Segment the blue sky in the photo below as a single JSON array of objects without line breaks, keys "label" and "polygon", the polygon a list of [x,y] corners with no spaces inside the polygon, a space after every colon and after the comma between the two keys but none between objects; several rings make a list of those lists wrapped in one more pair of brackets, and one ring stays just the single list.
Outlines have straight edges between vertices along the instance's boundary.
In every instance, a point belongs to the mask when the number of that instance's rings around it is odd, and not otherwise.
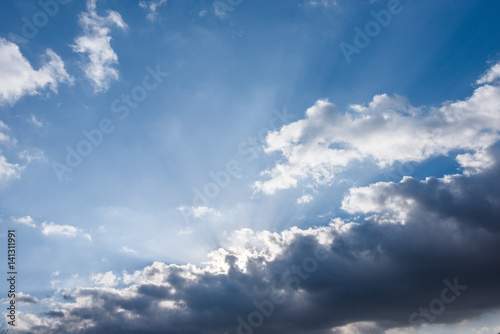
[{"label": "blue sky", "polygon": [[[251,281],[265,283],[273,271],[304,250],[294,244],[312,238],[334,255],[344,254],[347,260],[385,246],[388,260],[409,251],[392,238],[375,245],[362,243],[384,231],[402,238],[421,230],[423,239],[414,244],[429,251],[440,243],[429,235],[461,231],[473,238],[460,246],[476,242],[486,254],[496,253],[488,241],[498,239],[498,142],[500,138],[498,19],[499,3],[491,1],[374,0],[370,1],[322,0],[271,1],[243,0],[198,1],[158,0],[120,2],[112,0],[82,1],[45,0],[4,2],[0,6],[0,234],[5,241],[9,226],[18,231],[19,288],[26,296],[19,310],[21,331],[42,333],[90,330],[88,321],[77,315],[89,293],[101,298],[110,291],[121,298],[152,284],[165,289],[166,279],[152,282],[147,273],[155,268],[168,277],[174,268],[199,275],[181,297],[156,297],[185,308],[187,322],[176,324],[184,333],[238,332],[237,313],[245,318],[261,291],[237,305],[222,302],[237,290],[224,290],[214,302],[199,289],[207,277],[223,286],[245,286],[226,267],[236,268]],[[267,320],[260,330],[316,333],[401,333],[492,333],[500,330],[493,320],[499,309],[498,301],[480,299],[481,294],[498,295],[498,286],[484,286],[484,290],[472,292],[428,325],[413,327],[408,321],[411,311],[397,316],[390,309],[332,320],[324,303],[313,298],[311,310],[324,310],[315,323],[287,321],[294,312],[290,307]],[[443,260],[442,265],[423,254],[408,271],[416,273],[407,285],[422,297],[440,293],[443,279],[470,278],[470,286],[483,282],[471,273],[478,253],[464,254],[472,265],[461,269],[446,265],[459,260],[448,253],[457,245],[452,243],[435,257]],[[124,307],[140,320],[114,324],[118,310],[108,310],[103,319],[90,320],[97,332],[169,330],[160,320],[145,324],[153,312],[146,314]],[[205,300],[208,310],[220,310],[225,316],[210,323],[189,300]],[[339,283],[318,280],[301,290],[311,294]],[[339,264],[328,262],[331,267],[317,273],[318,278],[340,269]],[[414,304],[394,305],[395,309],[418,309],[420,300],[416,297]],[[152,303],[151,308],[176,315],[177,310]],[[470,212],[460,205],[468,193],[472,196]],[[394,263],[388,283],[404,270]],[[365,284],[366,291],[379,291],[384,284]],[[482,263],[486,267],[497,259],[489,254]],[[361,273],[374,263],[357,262]],[[346,56],[342,44],[358,50]],[[286,295],[297,303],[297,289]],[[255,269],[263,256],[268,267]],[[74,296],[74,303],[65,303],[64,295]],[[500,274],[492,271],[487,278],[494,280]],[[372,305],[373,300],[361,300],[360,305]],[[273,244],[273,237],[282,240],[279,247]],[[95,313],[99,306],[84,305]]]}]

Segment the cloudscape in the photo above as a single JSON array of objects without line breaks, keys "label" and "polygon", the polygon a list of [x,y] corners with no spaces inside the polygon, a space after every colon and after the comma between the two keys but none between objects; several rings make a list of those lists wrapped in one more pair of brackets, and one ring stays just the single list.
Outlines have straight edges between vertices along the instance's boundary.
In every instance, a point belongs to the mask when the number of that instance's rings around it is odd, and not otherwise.
[{"label": "cloudscape", "polygon": [[499,3],[493,1],[363,0],[150,0],[130,1],[106,0],[26,0],[0,3],[0,244],[3,248],[0,332],[21,334],[128,333],[250,334],[254,333],[339,334],[440,334],[463,333],[496,334],[500,332],[500,95]]}]

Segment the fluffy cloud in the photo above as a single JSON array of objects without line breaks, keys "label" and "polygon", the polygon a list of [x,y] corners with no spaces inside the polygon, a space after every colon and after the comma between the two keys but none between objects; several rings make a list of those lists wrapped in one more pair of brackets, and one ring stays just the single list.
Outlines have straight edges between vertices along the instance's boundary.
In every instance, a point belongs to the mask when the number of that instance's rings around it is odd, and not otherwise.
[{"label": "fluffy cloud", "polygon": [[407,176],[400,183],[386,182],[381,182],[364,187],[350,189],[349,193],[342,202],[342,208],[349,213],[375,214],[372,218],[379,222],[387,222],[387,217],[393,217],[392,222],[404,223],[416,215],[421,219],[434,220],[432,219],[447,220],[451,223],[473,224],[473,227],[500,232],[500,225],[498,221],[500,214],[500,195],[496,187],[500,175],[497,170],[500,159],[500,150],[496,145],[481,153],[489,163],[482,166],[482,173],[465,177],[461,175],[448,175],[442,178],[430,177],[422,181]]},{"label": "fluffy cloud", "polygon": [[91,275],[90,279],[98,285],[101,285],[107,287],[112,287],[117,285],[120,279],[116,276],[110,271],[109,272],[103,273],[99,273]]},{"label": "fluffy cloud", "polygon": [[83,67],[86,77],[92,82],[95,92],[104,92],[108,90],[112,81],[117,80],[119,76],[118,72],[114,67],[118,62],[118,57],[110,45],[110,26],[115,25],[122,29],[126,29],[127,27],[120,14],[111,10],[107,11],[108,15],[104,17],[99,16],[96,11],[96,0],[87,0],[87,12],[83,12],[80,16],[79,23],[83,30],[83,34],[75,39],[75,43],[72,47],[74,52],[83,53],[88,55],[88,60],[84,63]]},{"label": "fluffy cloud", "polygon": [[7,104],[13,104],[25,95],[35,95],[48,88],[52,91],[57,93],[57,88],[60,83],[65,83],[72,84],[73,78],[69,76],[64,67],[64,63],[56,53],[48,48],[41,59],[41,67],[36,71],[21,53],[17,45],[0,37],[0,105]]},{"label": "fluffy cloud", "polygon": [[79,235],[83,236],[89,240],[91,240],[91,236],[85,233],[80,229],[76,227],[69,225],[59,225],[52,222],[47,223],[46,221],[41,224],[42,232],[43,234],[48,236],[51,235],[56,235],[68,237],[73,238]]},{"label": "fluffy cloud", "polygon": [[140,1],[139,4],[140,7],[146,9],[148,13],[146,17],[147,17],[147,19],[151,21],[155,21],[157,17],[157,8],[165,4],[166,4],[166,0],[150,0],[148,1]]},{"label": "fluffy cloud", "polygon": [[[171,332],[196,333],[319,333],[415,333],[409,323],[411,315],[423,308],[428,308],[446,286],[445,281],[468,286],[454,301],[446,305],[445,311],[433,317],[430,324],[458,324],[482,314],[500,309],[499,264],[500,206],[500,149],[494,146],[485,150],[493,161],[492,167],[471,175],[457,175],[421,180],[407,178],[398,183],[387,182],[350,190],[345,200],[344,209],[368,214],[354,223],[336,218],[329,225],[305,230],[294,227],[281,233],[243,229],[230,234],[225,244],[210,254],[210,260],[201,266],[168,264],[157,262],[141,270],[123,274],[121,288],[109,286],[62,290],[47,301],[60,316],[50,317],[40,314],[42,325],[36,327],[36,333],[167,333]],[[114,285],[118,279],[112,272],[98,277],[102,281],[107,274]],[[385,214],[392,214],[393,224],[387,224]],[[426,317],[418,315],[416,320],[424,321]],[[398,218],[400,213],[404,213],[404,222]]]},{"label": "fluffy cloud", "polygon": [[462,101],[447,102],[438,108],[413,107],[405,98],[400,96],[376,95],[368,105],[352,105],[347,112],[342,113],[331,103],[325,100],[318,100],[314,106],[306,110],[306,118],[283,126],[280,130],[269,133],[266,139],[266,153],[280,152],[283,159],[272,168],[263,172],[269,179],[255,182],[254,188],[267,194],[272,194],[279,190],[296,187],[301,180],[311,180],[314,185],[331,183],[336,173],[343,171],[352,161],[369,160],[382,167],[398,162],[422,161],[433,156],[444,155],[456,150],[479,151],[496,142],[500,137],[500,86],[493,83],[498,68],[498,64],[488,71],[479,82],[485,84],[476,88],[471,97]]}]

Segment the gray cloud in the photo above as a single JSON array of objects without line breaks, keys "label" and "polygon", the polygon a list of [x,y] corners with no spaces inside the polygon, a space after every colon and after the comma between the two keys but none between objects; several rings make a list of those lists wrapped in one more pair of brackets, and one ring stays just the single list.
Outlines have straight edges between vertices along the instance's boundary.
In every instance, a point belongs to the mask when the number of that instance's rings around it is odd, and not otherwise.
[{"label": "gray cloud", "polygon": [[[361,210],[365,217],[361,222],[334,220],[327,226],[304,230],[293,228],[282,233],[239,231],[230,237],[233,242],[211,254],[212,260],[203,267],[170,265],[158,262],[140,271],[122,276],[124,284],[116,288],[89,288],[61,291],[52,300],[65,317],[41,316],[47,325],[36,328],[35,333],[207,333],[238,333],[239,317],[249,324],[256,324],[260,318],[248,318],[256,312],[273,314],[262,316],[263,325],[249,327],[257,333],[337,333],[361,332],[382,333],[387,329],[409,326],[409,316],[440,296],[446,280],[468,286],[455,301],[446,306],[446,310],[434,319],[433,323],[455,323],[500,308],[499,232],[500,202],[500,151],[497,146],[486,149],[493,162],[492,167],[475,174],[430,178],[423,181],[407,178],[398,183],[381,183],[370,186],[363,197],[356,197],[356,189],[351,189],[343,206],[354,212]],[[375,201],[380,206],[372,205],[364,212],[357,200]],[[318,257],[317,249],[327,251],[328,256]],[[273,295],[282,302],[269,305]],[[240,333],[249,333],[248,329],[240,328]],[[387,216],[396,212],[388,223]],[[404,221],[398,218],[404,212]]]}]

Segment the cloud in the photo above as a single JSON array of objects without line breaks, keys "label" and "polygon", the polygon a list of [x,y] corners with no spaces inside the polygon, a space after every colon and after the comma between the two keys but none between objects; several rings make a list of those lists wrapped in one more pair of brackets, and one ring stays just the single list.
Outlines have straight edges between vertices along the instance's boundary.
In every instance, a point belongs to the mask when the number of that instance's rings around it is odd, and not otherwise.
[{"label": "cloud", "polygon": [[110,271],[109,272],[103,273],[92,274],[90,278],[94,282],[98,285],[101,285],[107,287],[112,287],[117,285],[120,279],[116,276]]},{"label": "cloud", "polygon": [[135,250],[130,248],[126,246],[124,246],[120,248],[120,251],[124,253],[133,254],[137,253],[136,252]]},{"label": "cloud", "polygon": [[[37,298],[28,294],[26,294],[22,292],[17,292],[15,297],[16,303],[31,304],[36,304],[40,301]],[[6,304],[10,303],[10,298],[3,298],[0,302],[2,303],[6,303]]]},{"label": "cloud", "polygon": [[19,179],[20,178],[20,174],[24,167],[20,166],[17,164],[13,164],[9,163],[5,157],[1,155],[0,156],[0,182],[5,182],[9,180],[15,179]]},{"label": "cloud", "polygon": [[201,206],[195,207],[193,206],[189,207],[183,206],[179,206],[178,210],[185,214],[191,215],[195,218],[205,219],[203,218],[207,216],[209,215],[220,216],[222,216],[220,212],[213,209],[205,206]]},{"label": "cloud", "polygon": [[41,67],[36,71],[21,53],[17,45],[0,37],[0,78],[0,105],[8,104],[12,105],[25,95],[36,95],[49,88],[52,92],[57,93],[58,84],[62,83],[73,84],[73,79],[65,70],[63,61],[53,50],[47,49],[41,59]]},{"label": "cloud", "polygon": [[140,1],[139,4],[140,7],[146,9],[148,13],[146,17],[147,17],[147,19],[151,21],[155,21],[157,18],[157,8],[165,4],[166,4],[167,0],[150,0],[148,1]]},{"label": "cloud", "polygon": [[477,174],[466,177],[462,175],[448,175],[442,178],[429,177],[422,181],[407,176],[400,183],[386,182],[379,182],[366,187],[352,188],[342,202],[342,209],[350,213],[376,214],[373,219],[380,222],[386,221],[380,217],[394,217],[395,213],[398,217],[392,221],[404,223],[416,215],[423,219],[450,219],[467,224],[474,224],[474,227],[500,232],[500,225],[496,217],[500,217],[500,198],[499,193],[495,186],[498,182],[499,174],[495,169],[500,165],[500,150],[496,145],[486,149],[486,153],[489,157],[489,169],[485,165],[481,174]]},{"label": "cloud", "polygon": [[80,235],[84,237],[89,240],[91,240],[91,236],[85,233],[80,229],[76,227],[69,225],[59,225],[52,222],[47,223],[46,221],[41,224],[42,232],[43,234],[48,236],[51,235],[55,235],[73,238]]},{"label": "cloud", "polygon": [[30,227],[35,228],[38,226],[35,223],[35,222],[32,217],[28,216],[23,216],[25,217],[14,218],[16,217],[11,217],[11,220],[16,223],[23,224]]},{"label": "cloud", "polygon": [[37,148],[30,148],[32,149],[27,149],[22,151],[17,154],[19,158],[24,160],[29,164],[33,161],[47,161],[44,152]]},{"label": "cloud", "polygon": [[104,92],[108,90],[112,81],[118,80],[119,75],[114,66],[118,64],[118,57],[112,48],[110,44],[111,39],[109,27],[115,25],[122,29],[126,29],[127,27],[120,14],[111,10],[107,11],[108,15],[104,17],[99,16],[96,11],[96,0],[87,0],[87,12],[80,13],[79,23],[83,30],[83,34],[75,39],[75,44],[71,46],[74,52],[88,54],[88,60],[82,65],[86,76],[92,83],[95,92]]},{"label": "cloud", "polygon": [[500,76],[500,63],[497,63],[485,72],[481,78],[476,81],[476,83],[482,85],[480,84],[492,83],[497,80]]},{"label": "cloud", "polygon": [[43,123],[43,122],[37,119],[35,115],[31,114],[28,120],[31,124],[38,128],[42,128],[44,124]]},{"label": "cloud", "polygon": [[300,204],[308,203],[312,201],[313,200],[313,196],[310,194],[306,194],[297,199],[297,203]]},{"label": "cloud", "polygon": [[40,301],[35,297],[21,292],[17,294],[16,295],[16,302],[27,304],[36,304]]},{"label": "cloud", "polygon": [[314,7],[331,7],[338,6],[338,0],[308,0],[304,3],[306,3],[306,5]]},{"label": "cloud", "polygon": [[[500,221],[500,148],[492,146],[485,150],[494,160],[492,167],[472,175],[454,175],[423,180],[407,178],[398,183],[386,182],[370,185],[358,197],[358,188],[352,188],[346,197],[344,209],[367,215],[355,221],[335,218],[326,226],[301,229],[296,227],[280,232],[241,230],[229,234],[226,241],[209,255],[209,261],[199,266],[168,264],[158,262],[129,274],[124,272],[122,278],[124,287],[112,288],[119,278],[110,272],[95,278],[99,281],[108,282],[108,286],[61,290],[48,300],[55,310],[63,312],[64,317],[42,319],[48,324],[36,328],[41,333],[134,333],[138,332],[159,333],[172,332],[195,333],[293,333],[297,334],[414,332],[408,321],[416,311],[419,322],[426,319],[417,313],[431,304],[446,286],[446,280],[451,284],[467,286],[442,312],[432,318],[431,325],[454,324],[500,309],[500,270],[498,266],[500,259]],[[385,214],[392,214],[392,224],[387,224]],[[404,213],[404,222],[397,217]]]},{"label": "cloud", "polygon": [[12,140],[8,134],[5,132],[8,132],[10,130],[8,126],[4,123],[1,120],[0,123],[0,143],[7,144],[11,143],[12,141]]},{"label": "cloud", "polygon": [[453,102],[446,102],[439,108],[414,107],[402,96],[376,95],[368,105],[351,105],[348,111],[343,113],[327,100],[320,100],[307,110],[305,118],[284,126],[278,131],[271,132],[267,135],[265,153],[279,152],[283,158],[274,167],[261,173],[268,178],[254,183],[255,191],[272,194],[279,190],[297,187],[299,181],[307,180],[313,186],[331,184],[336,174],[344,170],[354,161],[372,161],[381,167],[389,166],[395,162],[419,162],[434,156],[445,155],[457,150],[478,151],[496,142],[500,137],[500,114],[497,109],[500,104],[500,85],[486,84],[476,88],[470,98]]}]

